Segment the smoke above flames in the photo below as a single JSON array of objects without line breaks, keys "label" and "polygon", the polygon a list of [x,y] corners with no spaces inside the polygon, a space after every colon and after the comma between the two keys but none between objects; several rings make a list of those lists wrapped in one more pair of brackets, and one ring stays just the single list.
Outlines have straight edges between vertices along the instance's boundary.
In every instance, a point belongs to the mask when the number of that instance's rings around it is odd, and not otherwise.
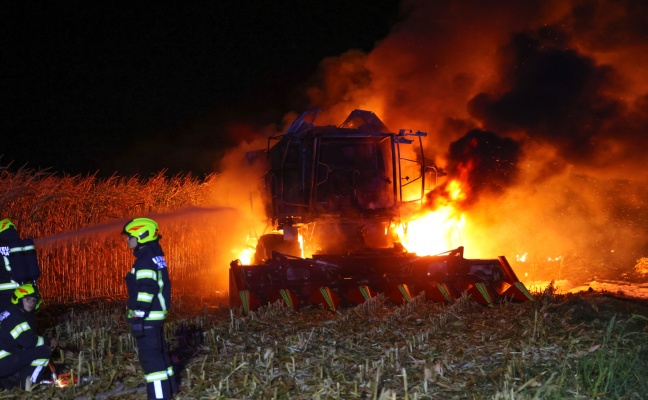
[{"label": "smoke above flames", "polygon": [[393,132],[403,127],[428,132],[426,155],[447,172],[449,180],[461,179],[469,196],[462,206],[468,215],[470,241],[482,254],[472,254],[467,244],[468,256],[512,255],[523,252],[543,257],[589,256],[592,263],[603,265],[624,263],[631,268],[637,259],[648,254],[648,170],[645,159],[648,146],[648,70],[648,3],[640,1],[445,1],[403,0],[400,20],[369,54],[356,50],[323,60],[307,91],[310,102],[304,108],[323,108],[317,123],[339,124],[355,108],[374,111]]}]

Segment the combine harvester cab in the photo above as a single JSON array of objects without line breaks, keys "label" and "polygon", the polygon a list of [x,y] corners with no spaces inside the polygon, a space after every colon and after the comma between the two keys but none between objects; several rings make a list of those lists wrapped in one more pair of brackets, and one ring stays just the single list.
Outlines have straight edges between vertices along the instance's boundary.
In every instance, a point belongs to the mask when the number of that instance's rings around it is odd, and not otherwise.
[{"label": "combine harvester cab", "polygon": [[400,223],[400,212],[405,208],[420,207],[427,193],[437,185],[437,180],[445,174],[432,163],[426,162],[423,152],[424,132],[404,130],[392,134],[373,112],[355,109],[339,127],[313,125],[318,110],[305,112],[281,135],[269,138],[266,152],[268,165],[261,191],[268,223],[274,232],[259,237],[253,264],[244,266],[238,259],[230,263],[230,307],[242,307],[248,312],[260,306],[280,301],[292,309],[312,303],[333,311],[339,308],[357,305],[380,293],[399,305],[424,291],[427,300],[451,303],[465,293],[479,303],[490,306],[504,299],[526,301],[534,299],[518,279],[504,256],[494,259],[467,259],[463,257],[463,246],[435,256],[420,256],[406,251],[391,232],[391,226]]}]

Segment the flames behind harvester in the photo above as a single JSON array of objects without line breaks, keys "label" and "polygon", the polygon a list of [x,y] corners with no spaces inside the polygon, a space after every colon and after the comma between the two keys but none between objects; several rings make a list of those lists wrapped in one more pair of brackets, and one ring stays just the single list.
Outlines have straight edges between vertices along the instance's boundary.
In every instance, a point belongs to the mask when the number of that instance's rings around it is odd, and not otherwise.
[{"label": "flames behind harvester", "polygon": [[518,279],[505,257],[501,256],[496,259],[465,259],[462,246],[434,256],[421,256],[406,251],[391,233],[394,225],[400,223],[401,212],[412,207],[420,207],[426,193],[434,188],[443,171],[425,160],[422,139],[426,136],[425,132],[402,130],[393,134],[374,113],[355,109],[340,126],[315,126],[314,121],[319,111],[315,110],[303,114],[293,122],[284,134],[269,138],[266,154],[268,164],[261,190],[268,222],[274,231],[259,237],[253,265],[243,265],[238,259],[230,263],[230,307],[242,306],[248,312],[262,305],[280,301],[293,308],[314,303],[330,310],[359,304],[380,293],[397,303],[404,303],[423,291],[427,300],[450,303],[466,293],[474,300],[488,306],[504,299],[525,301],[534,299]]}]

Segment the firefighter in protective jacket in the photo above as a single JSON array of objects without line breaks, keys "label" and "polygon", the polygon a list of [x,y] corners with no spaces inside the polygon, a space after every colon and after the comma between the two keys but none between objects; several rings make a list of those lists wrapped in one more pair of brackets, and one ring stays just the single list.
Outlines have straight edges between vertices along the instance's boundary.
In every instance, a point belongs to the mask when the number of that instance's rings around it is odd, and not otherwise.
[{"label": "firefighter in protective jacket", "polygon": [[25,284],[16,288],[11,300],[12,305],[0,312],[0,381],[5,389],[10,389],[16,386],[26,387],[27,380],[36,383],[43,369],[48,366],[51,353],[51,349],[42,336],[36,334],[34,324],[34,311],[40,307],[42,300],[36,287],[31,284]]},{"label": "firefighter in protective jacket", "polygon": [[21,239],[15,226],[10,219],[2,219],[0,222],[0,310],[4,310],[11,305],[11,300],[15,289],[22,284],[31,283],[35,284],[40,275],[40,270],[36,254],[34,243],[33,239]]},{"label": "firefighter in protective jacket", "polygon": [[149,218],[136,218],[125,224],[122,234],[127,235],[128,248],[132,249],[136,259],[132,268],[125,278],[129,297],[127,301],[128,321],[131,327],[131,333],[136,339],[140,363],[145,374],[148,397],[156,399],[171,399],[178,391],[178,386],[171,361],[166,349],[163,331],[163,325],[170,306],[171,287],[165,257],[159,243],[158,224]]}]

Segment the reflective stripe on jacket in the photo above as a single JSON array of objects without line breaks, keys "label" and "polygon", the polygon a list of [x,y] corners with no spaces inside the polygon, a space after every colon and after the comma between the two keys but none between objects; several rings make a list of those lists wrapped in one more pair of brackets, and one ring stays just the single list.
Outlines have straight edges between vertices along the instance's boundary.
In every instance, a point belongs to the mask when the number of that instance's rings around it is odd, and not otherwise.
[{"label": "reflective stripe on jacket", "polygon": [[134,317],[134,311],[145,311],[144,321],[145,325],[158,325],[164,322],[169,309],[171,289],[167,265],[163,252],[157,240],[137,247],[134,251],[136,259],[132,268],[125,278],[128,291],[127,307],[129,323]]}]

